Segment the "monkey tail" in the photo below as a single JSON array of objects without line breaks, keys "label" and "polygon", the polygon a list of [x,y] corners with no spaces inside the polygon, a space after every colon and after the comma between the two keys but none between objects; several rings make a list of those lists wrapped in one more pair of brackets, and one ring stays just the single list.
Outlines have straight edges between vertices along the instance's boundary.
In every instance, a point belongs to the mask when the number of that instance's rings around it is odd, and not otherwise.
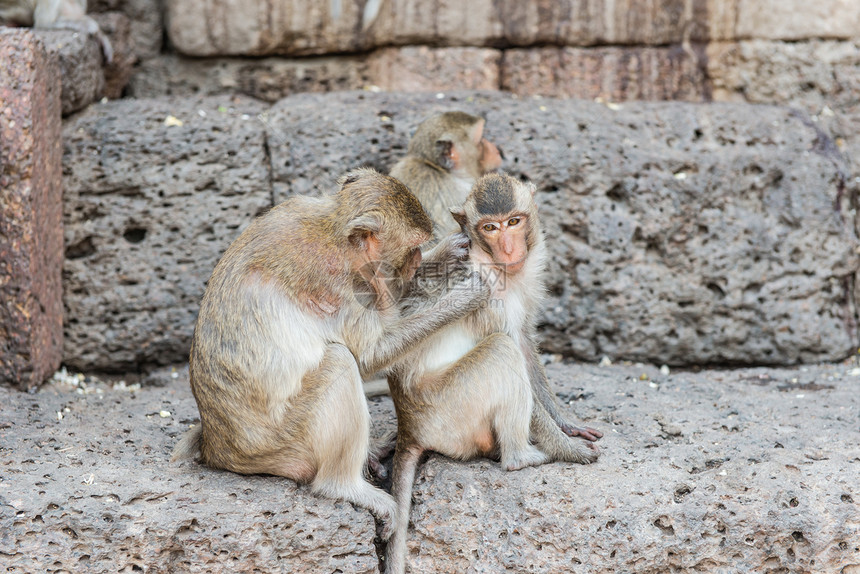
[{"label": "monkey tail", "polygon": [[392,494],[395,500],[397,508],[392,535],[388,543],[386,558],[386,574],[405,574],[407,547],[406,542],[412,498],[412,490],[418,465],[423,449],[418,445],[399,442],[393,459],[392,482]]},{"label": "monkey tail", "polygon": [[171,454],[170,462],[175,462],[179,460],[183,460],[193,458],[199,453],[202,436],[202,424],[197,424],[186,432],[174,448]]}]

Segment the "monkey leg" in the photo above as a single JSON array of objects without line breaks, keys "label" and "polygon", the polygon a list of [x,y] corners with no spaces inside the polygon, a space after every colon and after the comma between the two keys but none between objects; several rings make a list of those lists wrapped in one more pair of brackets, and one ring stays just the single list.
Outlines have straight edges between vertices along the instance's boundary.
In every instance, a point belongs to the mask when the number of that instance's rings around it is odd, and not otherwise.
[{"label": "monkey leg", "polygon": [[536,401],[532,413],[531,424],[532,436],[537,446],[553,460],[587,464],[595,462],[599,455],[599,449],[591,443],[572,438],[565,434],[552,418],[543,405]]},{"label": "monkey leg", "polygon": [[525,356],[536,403],[540,403],[563,432],[570,437],[579,437],[586,440],[595,441],[603,437],[603,432],[589,427],[582,427],[573,425],[567,422],[561,414],[559,401],[551,389],[543,366],[540,361],[535,344],[526,344],[523,351]]},{"label": "monkey leg", "polygon": [[303,385],[320,386],[321,390],[308,421],[307,446],[311,451],[316,464],[316,473],[311,483],[312,490],[325,496],[342,499],[368,509],[384,523],[383,537],[387,537],[395,514],[395,503],[391,496],[367,482],[362,475],[369,455],[370,415],[364,395],[357,363],[351,352],[344,345],[332,344],[327,349],[321,366],[303,381]]},{"label": "monkey leg", "polygon": [[418,390],[432,414],[419,417],[422,429],[417,434],[423,446],[455,458],[467,459],[479,454],[487,454],[493,450],[494,437],[500,456],[502,467],[508,471],[547,462],[548,457],[529,442],[529,427],[534,402],[523,355],[512,339],[503,333],[494,333],[483,339],[456,363],[428,385],[427,391]]}]

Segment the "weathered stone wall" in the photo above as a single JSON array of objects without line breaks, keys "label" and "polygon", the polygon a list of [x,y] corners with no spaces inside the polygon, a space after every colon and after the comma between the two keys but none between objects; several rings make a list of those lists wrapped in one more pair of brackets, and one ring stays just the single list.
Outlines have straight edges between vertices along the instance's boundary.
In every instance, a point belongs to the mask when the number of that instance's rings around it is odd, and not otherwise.
[{"label": "weathered stone wall", "polygon": [[[294,0],[243,3],[209,0],[179,0],[166,4],[164,19],[170,54],[146,53],[128,89],[135,96],[216,94],[238,92],[272,102],[293,93],[361,89],[432,92],[471,89],[501,89],[522,96],[597,99],[616,102],[638,100],[721,101],[784,104],[800,107],[833,131],[838,148],[851,159],[853,177],[860,176],[860,116],[854,95],[860,82],[860,4],[853,0],[806,1],[800,0],[659,0],[654,2],[593,0],[479,1],[463,3],[410,0],[375,0],[353,3]],[[114,0],[118,8],[133,13],[132,4],[156,0]]]},{"label": "weathered stone wall", "polygon": [[[851,0],[828,0],[812,3],[795,0],[660,0],[652,2],[606,0],[433,2],[410,0],[373,0],[355,3],[285,0],[237,3],[231,0],[97,0],[88,6],[112,40],[116,53],[114,63],[105,67],[95,40],[60,31],[37,31],[59,60],[63,73],[62,107],[64,115],[76,113],[103,96],[188,96],[245,94],[271,103],[296,92],[325,92],[357,89],[448,93],[453,89],[506,90],[522,98],[536,96],[619,102],[639,100],[723,101],[790,104],[808,112],[804,130],[823,130],[818,148],[837,166],[832,186],[840,197],[851,197],[860,180],[860,117],[856,94],[860,86],[860,4]],[[581,345],[549,344],[550,348],[589,358],[605,351],[620,355],[631,350],[605,343]],[[123,358],[112,367],[146,364],[163,345],[171,345],[172,335],[144,352],[120,353]],[[825,343],[804,342],[776,361],[826,357],[818,351]],[[185,332],[184,321],[154,320],[153,325],[172,325],[165,333]],[[715,349],[707,360],[747,360]],[[831,319],[853,329],[853,310]],[[391,151],[379,151],[386,161],[402,152],[401,143],[392,143]],[[83,338],[114,341],[113,331],[102,337],[95,328]],[[512,131],[499,139],[506,148],[513,143],[521,134]],[[268,189],[277,199],[284,184],[276,179]],[[839,274],[846,290],[854,289],[849,274]],[[185,115],[187,102],[166,104]],[[538,114],[535,127],[554,125]],[[82,244],[73,243],[69,253],[78,254]],[[89,150],[98,152],[99,144],[89,143]],[[841,354],[844,340],[834,346]],[[547,324],[560,324],[548,316]]]},{"label": "weathered stone wall", "polygon": [[66,322],[66,362],[78,369],[129,369],[184,360],[204,284],[221,253],[257,212],[294,194],[313,194],[332,189],[336,178],[351,166],[370,165],[386,172],[404,152],[411,132],[426,114],[457,108],[487,117],[488,136],[504,145],[507,172],[537,183],[545,228],[550,238],[550,295],[540,327],[544,349],[592,361],[604,356],[676,364],[787,364],[840,359],[858,347],[852,289],[858,266],[853,187],[845,179],[846,165],[832,142],[805,114],[783,108],[731,104],[629,103],[620,107],[576,100],[525,100],[494,92],[464,92],[446,96],[352,93],[294,95],[268,107],[247,99],[222,97],[117,101],[93,108],[65,124]]}]

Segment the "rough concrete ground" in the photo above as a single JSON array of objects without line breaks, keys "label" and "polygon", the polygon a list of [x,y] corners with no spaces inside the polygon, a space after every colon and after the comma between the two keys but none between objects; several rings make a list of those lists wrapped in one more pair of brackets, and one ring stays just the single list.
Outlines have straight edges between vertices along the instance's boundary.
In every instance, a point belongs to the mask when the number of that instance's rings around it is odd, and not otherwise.
[{"label": "rough concrete ground", "polygon": [[[556,463],[505,474],[492,460],[458,463],[433,455],[423,464],[416,483],[409,540],[411,572],[590,572],[598,573],[715,572],[859,573],[860,569],[860,369],[851,362],[786,369],[752,369],[662,373],[657,367],[641,365],[572,365],[550,364],[549,375],[570,416],[604,430],[602,458],[591,467]],[[378,572],[379,563],[374,543],[375,524],[369,513],[347,504],[316,498],[287,479],[212,471],[191,462],[168,464],[169,452],[181,433],[198,417],[184,368],[159,371],[142,382],[142,388],[98,382],[54,382],[33,395],[0,388],[0,563],[7,572]],[[389,398],[371,400],[375,436],[393,426],[393,410]]]}]

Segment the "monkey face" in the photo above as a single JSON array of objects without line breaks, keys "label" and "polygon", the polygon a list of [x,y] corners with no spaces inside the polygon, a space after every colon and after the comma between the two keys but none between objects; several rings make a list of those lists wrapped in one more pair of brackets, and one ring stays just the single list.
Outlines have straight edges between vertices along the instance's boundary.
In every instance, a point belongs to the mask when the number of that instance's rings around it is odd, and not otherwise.
[{"label": "monkey face", "polygon": [[492,257],[493,263],[500,267],[508,274],[516,274],[523,268],[529,252],[528,229],[528,214],[517,212],[513,212],[501,218],[494,217],[481,219],[475,227],[475,233],[478,239],[477,243]]},{"label": "monkey face", "polygon": [[400,269],[400,276],[403,281],[406,282],[410,281],[414,276],[420,265],[422,260],[422,255],[419,248],[415,247],[407,257]]}]

